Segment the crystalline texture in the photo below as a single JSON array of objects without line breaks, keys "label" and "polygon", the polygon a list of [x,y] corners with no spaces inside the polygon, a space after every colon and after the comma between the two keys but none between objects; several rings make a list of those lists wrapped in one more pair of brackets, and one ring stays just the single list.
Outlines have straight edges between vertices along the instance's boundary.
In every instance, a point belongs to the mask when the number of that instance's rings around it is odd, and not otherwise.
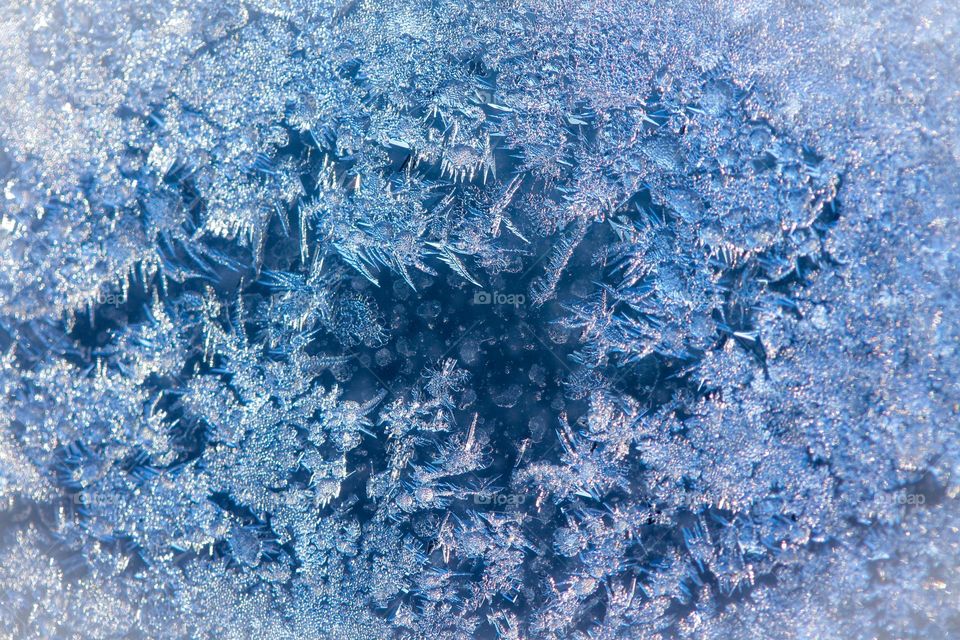
[{"label": "crystalline texture", "polygon": [[952,638],[960,634],[960,509],[958,258],[960,9],[940,0],[790,5],[754,0],[736,3],[376,2],[353,0],[218,2],[73,0],[4,3],[0,18],[0,638],[645,638]]}]

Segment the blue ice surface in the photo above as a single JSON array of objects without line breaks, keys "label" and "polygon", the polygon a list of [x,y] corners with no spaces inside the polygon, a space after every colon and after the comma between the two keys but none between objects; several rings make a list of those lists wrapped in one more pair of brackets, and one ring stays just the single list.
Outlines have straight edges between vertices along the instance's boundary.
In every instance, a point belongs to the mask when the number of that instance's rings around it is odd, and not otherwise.
[{"label": "blue ice surface", "polygon": [[0,636],[12,638],[925,638],[958,638],[960,448],[956,302],[958,181],[957,9],[948,3],[865,3],[862,11],[818,3],[796,12],[749,2],[722,9],[675,1],[650,5],[517,3],[143,3],[123,8],[100,1],[0,6],[0,203]]}]

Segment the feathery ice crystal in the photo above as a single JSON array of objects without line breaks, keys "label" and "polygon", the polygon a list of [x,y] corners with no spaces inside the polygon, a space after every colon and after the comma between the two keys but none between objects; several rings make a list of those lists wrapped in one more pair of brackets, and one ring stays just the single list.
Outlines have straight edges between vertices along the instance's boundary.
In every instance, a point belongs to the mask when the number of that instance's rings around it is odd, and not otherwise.
[{"label": "feathery ice crystal", "polygon": [[834,638],[947,639],[960,635],[960,307],[953,284],[960,280],[960,10],[947,0],[780,3],[555,1],[186,0],[8,0],[0,13],[0,638],[672,639]]}]

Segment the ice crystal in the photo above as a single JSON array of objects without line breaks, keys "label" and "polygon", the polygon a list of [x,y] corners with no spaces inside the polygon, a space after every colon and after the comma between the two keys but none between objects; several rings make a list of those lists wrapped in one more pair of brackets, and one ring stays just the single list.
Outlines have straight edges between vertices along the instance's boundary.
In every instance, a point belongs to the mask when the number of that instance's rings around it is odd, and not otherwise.
[{"label": "ice crystal", "polygon": [[948,2],[770,3],[479,2],[330,0],[112,3],[108,0],[38,1],[0,5],[0,636],[7,638],[498,638],[507,639],[952,638],[960,634],[960,424],[958,278],[960,12]]}]

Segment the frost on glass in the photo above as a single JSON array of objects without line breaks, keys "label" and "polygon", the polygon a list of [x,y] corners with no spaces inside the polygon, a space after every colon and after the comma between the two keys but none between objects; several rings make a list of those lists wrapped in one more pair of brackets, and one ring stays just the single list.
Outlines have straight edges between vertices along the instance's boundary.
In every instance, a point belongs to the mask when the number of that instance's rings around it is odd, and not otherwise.
[{"label": "frost on glass", "polygon": [[951,638],[960,635],[960,403],[957,312],[960,127],[960,10],[947,2],[775,3],[465,2],[70,2],[0,4],[0,638],[500,638],[504,639]]}]

